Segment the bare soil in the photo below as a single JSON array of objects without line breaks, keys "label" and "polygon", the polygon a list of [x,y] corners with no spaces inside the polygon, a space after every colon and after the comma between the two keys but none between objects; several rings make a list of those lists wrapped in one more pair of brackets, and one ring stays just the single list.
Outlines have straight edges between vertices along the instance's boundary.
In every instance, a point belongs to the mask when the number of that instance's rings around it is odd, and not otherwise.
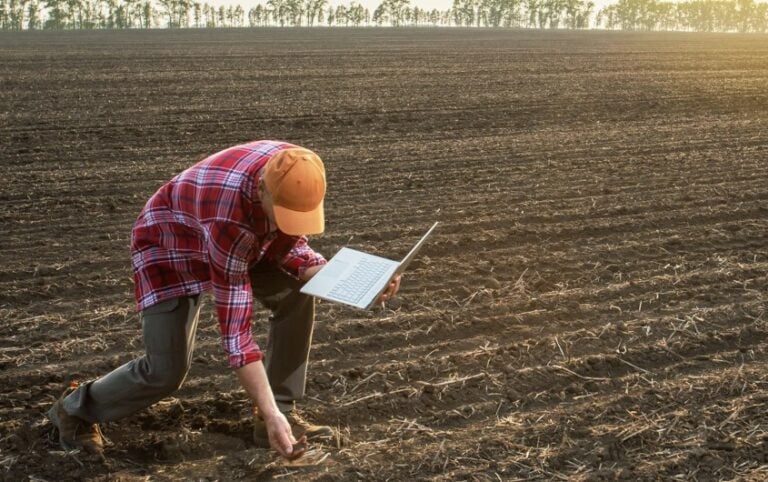
[{"label": "bare soil", "polygon": [[[0,477],[7,480],[579,480],[764,480],[768,475],[768,281],[768,36],[509,31],[449,29],[287,29],[123,32],[0,33]],[[102,429],[111,442],[104,461],[61,451],[43,414],[69,381],[95,378],[141,353],[140,322],[134,310],[128,246],[131,225],[146,199],[168,178],[205,156],[233,144],[261,138],[285,139],[318,151],[328,167],[327,233],[311,243],[328,256],[345,244],[393,257],[401,256],[435,219],[443,223],[407,276],[400,296],[384,311],[364,313],[319,303],[305,415],[338,428],[342,435],[320,467],[285,466],[250,440],[250,403],[225,364],[210,298],[206,298],[191,375],[175,397]],[[265,344],[266,312],[259,310],[253,322],[257,340]]]}]

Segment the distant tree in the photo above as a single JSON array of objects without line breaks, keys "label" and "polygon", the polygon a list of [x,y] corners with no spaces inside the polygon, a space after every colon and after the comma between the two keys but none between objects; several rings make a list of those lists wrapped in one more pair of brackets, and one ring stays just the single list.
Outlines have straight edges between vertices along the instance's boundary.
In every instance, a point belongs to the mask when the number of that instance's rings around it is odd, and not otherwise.
[{"label": "distant tree", "polygon": [[615,29],[615,19],[614,21],[615,6],[609,5],[598,10],[595,16],[595,28]]},{"label": "distant tree", "polygon": [[142,5],[137,5],[137,11],[141,13],[139,13],[139,26],[146,29],[150,28],[157,23],[158,19],[157,18],[158,13],[156,9],[152,5],[151,1],[144,1]]},{"label": "distant tree", "polygon": [[458,26],[470,26],[474,25],[476,17],[476,0],[454,0],[452,10],[455,24]]},{"label": "distant tree", "polygon": [[8,9],[7,0],[0,0],[0,29],[5,30],[9,29]]},{"label": "distant tree", "polygon": [[256,8],[256,12],[257,18],[258,19],[260,20],[260,24],[265,26],[269,25],[269,18],[268,11],[263,7],[259,4]]},{"label": "distant tree", "polygon": [[363,24],[366,20],[366,9],[359,3],[353,1],[347,6],[346,11],[347,23],[351,23],[353,26],[357,27]]},{"label": "distant tree", "polygon": [[439,10],[435,8],[429,12],[429,22],[432,26],[436,26],[440,24],[441,19],[441,15]]},{"label": "distant tree", "polygon": [[489,26],[488,16],[490,7],[490,0],[477,0],[476,5],[475,24],[478,28],[482,26],[487,27]]},{"label": "distant tree", "polygon": [[172,28],[189,27],[189,13],[192,6],[193,5],[191,0],[156,0],[163,8],[168,19],[168,27]]},{"label": "distant tree", "polygon": [[374,24],[379,26],[383,25],[383,23],[388,21],[388,13],[383,3],[382,3],[375,9],[373,13],[372,20]]},{"label": "distant tree", "polygon": [[520,15],[520,0],[480,0],[477,5],[476,18],[477,25],[496,27],[504,26],[507,27],[518,24]]},{"label": "distant tree", "polygon": [[167,28],[173,28],[179,26],[175,24],[175,11],[177,7],[177,0],[157,0],[163,10],[165,16],[167,16]]},{"label": "distant tree", "polygon": [[297,21],[297,16],[300,20],[302,15],[301,0],[283,0],[282,2],[285,20],[285,24],[292,26],[298,26]]},{"label": "distant tree", "polygon": [[416,26],[417,26],[421,25],[419,24],[424,21],[423,10],[418,7],[419,6],[414,6],[412,9],[410,16],[412,24]]},{"label": "distant tree", "polygon": [[591,13],[591,9],[594,8],[594,4],[585,0],[565,0],[564,4],[565,14],[565,26],[570,29],[585,28],[587,22],[585,17],[588,17]]},{"label": "distant tree", "polygon": [[542,9],[539,10],[541,15],[543,12],[543,19],[540,14],[539,26],[541,28],[549,27],[554,29],[559,28],[562,16],[566,6],[566,0],[542,0]]},{"label": "distant tree", "polygon": [[126,23],[125,6],[118,4],[115,8],[112,14],[112,18],[113,24],[112,28],[122,29],[127,28]]},{"label": "distant tree", "polygon": [[593,1],[587,1],[582,10],[577,17],[576,28],[581,29],[586,29],[590,27],[589,21],[594,11],[595,5]]},{"label": "distant tree", "polygon": [[460,0],[453,0],[451,10],[450,8],[452,18],[454,25],[459,26],[463,25],[463,19],[462,12],[460,8]]},{"label": "distant tree", "polygon": [[[329,0],[315,0],[313,7],[314,13],[315,18],[316,16],[317,23],[322,24],[324,19],[323,18],[324,13],[325,9],[329,4]],[[314,21],[309,25],[314,25]]]},{"label": "distant tree", "polygon": [[131,0],[133,1],[124,1],[118,4],[118,6],[115,10],[115,27],[123,29],[144,28],[144,18],[143,16],[144,10],[143,6],[140,2]]},{"label": "distant tree", "polygon": [[504,20],[504,26],[522,26],[524,22],[523,7],[523,0],[510,0],[510,7]]},{"label": "distant tree", "polygon": [[179,0],[179,7],[177,11],[178,15],[178,26],[186,28],[190,26],[190,13],[192,9],[194,4],[194,0]]},{"label": "distant tree", "polygon": [[491,27],[496,27],[500,26],[503,14],[503,10],[507,7],[503,0],[479,0],[477,3],[476,19],[475,21],[478,26]]},{"label": "distant tree", "polygon": [[757,7],[753,0],[736,0],[735,5],[735,21],[737,30],[742,33],[750,30],[750,24]]},{"label": "distant tree", "polygon": [[100,27],[110,29],[115,28],[115,11],[117,7],[117,0],[102,0],[102,5],[100,23]]},{"label": "distant tree", "polygon": [[37,0],[33,0],[28,4],[27,15],[27,29],[32,30],[40,29],[42,25],[40,17],[40,7]]},{"label": "distant tree", "polygon": [[287,11],[287,17],[288,23],[292,26],[301,26],[303,21],[304,13],[304,2],[301,0],[285,0],[285,3]]},{"label": "distant tree", "polygon": [[85,29],[93,29],[98,27],[100,4],[95,0],[84,0],[80,3],[82,7],[81,12],[81,24],[80,28]]},{"label": "distant tree", "polygon": [[452,13],[451,9],[445,9],[447,10],[440,11],[440,24],[443,25],[449,26],[451,25],[452,17]]},{"label": "distant tree", "polygon": [[304,17],[301,22],[307,26],[311,26],[313,22],[316,15],[315,7],[314,6],[315,0],[298,0],[302,3],[301,11]]},{"label": "distant tree", "polygon": [[675,4],[668,2],[659,2],[656,7],[656,12],[658,20],[657,29],[662,30],[675,30],[677,26],[675,14],[676,10]]},{"label": "distant tree", "polygon": [[8,7],[8,19],[9,29],[14,30],[22,30],[24,25],[25,13],[25,7],[28,0],[9,0]]},{"label": "distant tree", "polygon": [[81,0],[64,0],[64,3],[68,12],[69,22],[69,27],[78,29],[82,28],[83,24],[82,5]]},{"label": "distant tree", "polygon": [[538,11],[540,4],[540,0],[524,0],[525,3],[526,19],[525,25],[530,28],[536,28],[537,24],[536,20],[538,15]]},{"label": "distant tree", "polygon": [[400,10],[399,21],[399,25],[403,26],[406,25],[412,25],[412,9],[406,6]]},{"label": "distant tree", "polygon": [[205,27],[210,28],[215,28],[217,25],[216,17],[217,19],[217,13],[215,8],[207,3],[204,3],[202,8],[203,14],[205,21]]},{"label": "distant tree", "polygon": [[306,25],[310,26],[314,25],[316,18],[321,23],[320,17],[322,17],[322,13],[324,8],[328,5],[328,0],[303,0],[303,7],[302,9],[305,16]]},{"label": "distant tree", "polygon": [[[63,3],[59,0],[42,0],[44,9],[47,13],[48,17],[44,23],[42,28],[49,29],[62,29],[66,27],[67,21],[66,12],[63,8]],[[5,0],[0,0],[0,6],[6,5]],[[5,26],[2,28],[10,28]],[[6,15],[6,22],[8,22]]]},{"label": "distant tree", "polygon": [[754,13],[750,22],[750,30],[754,32],[764,33],[768,32],[768,3],[764,3],[757,4]]},{"label": "distant tree", "polygon": [[268,0],[267,4],[271,11],[273,20],[278,23],[282,28],[285,24],[287,13],[286,4],[285,0]]},{"label": "distant tree", "polygon": [[403,22],[407,21],[407,16],[410,11],[409,7],[410,5],[410,0],[384,0],[385,7],[388,11],[390,18],[391,24],[396,27],[400,26]]},{"label": "distant tree", "polygon": [[336,25],[342,25],[349,26],[349,19],[347,13],[347,6],[341,4],[336,7],[335,15],[335,19]]}]

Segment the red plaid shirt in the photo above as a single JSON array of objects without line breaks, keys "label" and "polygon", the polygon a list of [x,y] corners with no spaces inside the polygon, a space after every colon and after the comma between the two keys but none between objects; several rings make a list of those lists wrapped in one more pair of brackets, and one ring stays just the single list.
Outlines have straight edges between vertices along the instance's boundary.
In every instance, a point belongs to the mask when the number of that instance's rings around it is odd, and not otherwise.
[{"label": "red plaid shirt", "polygon": [[208,290],[213,290],[224,350],[228,353],[230,366],[238,368],[264,357],[252,338],[251,323],[253,295],[250,284],[249,269],[262,260],[273,262],[296,278],[308,268],[325,263],[325,259],[308,247],[306,237],[290,236],[271,228],[256,193],[261,169],[277,151],[297,146],[277,141],[258,141],[224,150],[205,159],[179,174],[159,189],[148,201],[133,227],[131,245],[137,307],[139,311],[169,298],[195,295]]}]

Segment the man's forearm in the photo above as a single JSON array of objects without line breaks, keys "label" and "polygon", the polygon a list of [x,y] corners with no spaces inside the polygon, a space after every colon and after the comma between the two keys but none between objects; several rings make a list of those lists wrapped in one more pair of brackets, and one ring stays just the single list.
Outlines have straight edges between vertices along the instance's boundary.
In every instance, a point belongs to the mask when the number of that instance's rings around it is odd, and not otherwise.
[{"label": "man's forearm", "polygon": [[258,361],[246,365],[236,370],[237,375],[241,384],[248,394],[255,402],[263,418],[268,418],[275,414],[278,410],[267,376],[263,363]]}]

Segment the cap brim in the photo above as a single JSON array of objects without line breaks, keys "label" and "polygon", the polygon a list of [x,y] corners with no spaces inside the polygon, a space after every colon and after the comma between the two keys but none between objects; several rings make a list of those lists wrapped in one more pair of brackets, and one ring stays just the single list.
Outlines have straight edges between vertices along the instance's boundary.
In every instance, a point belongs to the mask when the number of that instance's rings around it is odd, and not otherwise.
[{"label": "cap brim", "polygon": [[313,210],[305,212],[290,210],[277,205],[273,205],[275,220],[279,229],[285,234],[298,236],[305,235],[320,234],[324,232],[324,216],[323,201]]}]

